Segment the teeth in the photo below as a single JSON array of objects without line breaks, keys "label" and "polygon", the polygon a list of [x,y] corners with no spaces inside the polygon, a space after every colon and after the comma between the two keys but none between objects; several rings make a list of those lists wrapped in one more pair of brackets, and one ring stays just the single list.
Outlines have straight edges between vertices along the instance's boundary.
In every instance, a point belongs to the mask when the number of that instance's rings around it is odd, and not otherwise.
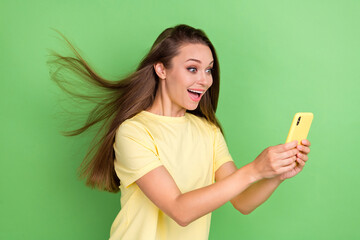
[{"label": "teeth", "polygon": [[191,92],[202,94],[204,92],[200,91],[193,90],[187,89]]}]

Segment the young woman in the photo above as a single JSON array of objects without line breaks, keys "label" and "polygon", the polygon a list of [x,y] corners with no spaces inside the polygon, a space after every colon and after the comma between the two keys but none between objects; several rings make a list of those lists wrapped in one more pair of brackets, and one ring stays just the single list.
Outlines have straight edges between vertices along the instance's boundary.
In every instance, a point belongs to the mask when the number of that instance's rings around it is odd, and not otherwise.
[{"label": "young woman", "polygon": [[[186,25],[178,25],[162,32],[157,39],[134,73],[124,79],[117,81],[108,81],[96,74],[73,48],[77,58],[65,57],[57,55],[56,63],[73,70],[86,80],[93,83],[107,94],[90,114],[87,125],[67,135],[77,135],[99,122],[104,121],[100,130],[101,139],[95,143],[84,161],[82,176],[87,177],[87,185],[113,192],[121,191],[121,209],[111,227],[110,239],[208,239],[211,212],[230,200],[236,210],[247,215],[268,199],[281,182],[298,174],[303,168],[310,152],[310,142],[304,139],[301,146],[296,141],[266,148],[254,161],[239,169],[235,166],[224,139],[221,127],[215,115],[219,92],[219,64],[214,47],[203,31]],[[52,77],[61,87],[70,92],[55,72]]]}]

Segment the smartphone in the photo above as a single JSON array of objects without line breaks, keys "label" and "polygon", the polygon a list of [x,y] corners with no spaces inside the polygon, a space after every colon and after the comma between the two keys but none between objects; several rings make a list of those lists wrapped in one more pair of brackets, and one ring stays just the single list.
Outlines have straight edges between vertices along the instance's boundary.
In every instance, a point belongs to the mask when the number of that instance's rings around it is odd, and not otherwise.
[{"label": "smartphone", "polygon": [[295,114],[286,140],[286,143],[296,140],[298,141],[298,145],[302,145],[301,141],[307,138],[308,133],[313,119],[313,113],[309,112],[300,112]]}]

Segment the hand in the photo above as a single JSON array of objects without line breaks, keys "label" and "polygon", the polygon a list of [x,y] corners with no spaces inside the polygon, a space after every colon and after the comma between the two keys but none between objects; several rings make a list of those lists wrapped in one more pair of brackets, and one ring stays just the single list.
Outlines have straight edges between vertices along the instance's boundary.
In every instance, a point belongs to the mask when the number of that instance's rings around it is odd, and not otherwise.
[{"label": "hand", "polygon": [[301,172],[305,164],[308,159],[308,156],[307,156],[310,151],[310,147],[311,143],[306,139],[301,141],[303,145],[297,145],[297,149],[300,151],[297,155],[296,163],[297,161],[297,163],[295,167],[291,170],[280,175],[280,179],[283,180],[291,178],[295,176],[300,172]]},{"label": "hand", "polygon": [[275,146],[271,146],[267,148],[251,163],[253,169],[255,173],[257,179],[272,178],[288,172],[294,169],[297,165],[296,160],[296,156],[300,151],[296,148],[297,144],[297,140],[284,144],[280,144]]}]

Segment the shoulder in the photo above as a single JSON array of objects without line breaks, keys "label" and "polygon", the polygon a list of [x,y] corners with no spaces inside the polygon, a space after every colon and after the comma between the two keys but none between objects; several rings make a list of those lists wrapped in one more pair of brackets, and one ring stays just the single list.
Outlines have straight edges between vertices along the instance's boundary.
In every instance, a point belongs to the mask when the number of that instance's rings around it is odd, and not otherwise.
[{"label": "shoulder", "polygon": [[116,131],[116,136],[132,136],[145,137],[143,136],[149,135],[149,131],[147,130],[146,121],[144,122],[143,118],[138,114],[133,117],[126,120],[119,125]]},{"label": "shoulder", "polygon": [[145,124],[138,120],[137,117],[133,117],[124,121],[117,129],[115,133],[114,146],[118,151],[122,150],[122,152],[129,152],[130,149],[134,150],[134,153],[139,154],[140,149],[146,149],[150,150],[155,153],[156,151],[156,143],[152,134],[147,128]]}]

